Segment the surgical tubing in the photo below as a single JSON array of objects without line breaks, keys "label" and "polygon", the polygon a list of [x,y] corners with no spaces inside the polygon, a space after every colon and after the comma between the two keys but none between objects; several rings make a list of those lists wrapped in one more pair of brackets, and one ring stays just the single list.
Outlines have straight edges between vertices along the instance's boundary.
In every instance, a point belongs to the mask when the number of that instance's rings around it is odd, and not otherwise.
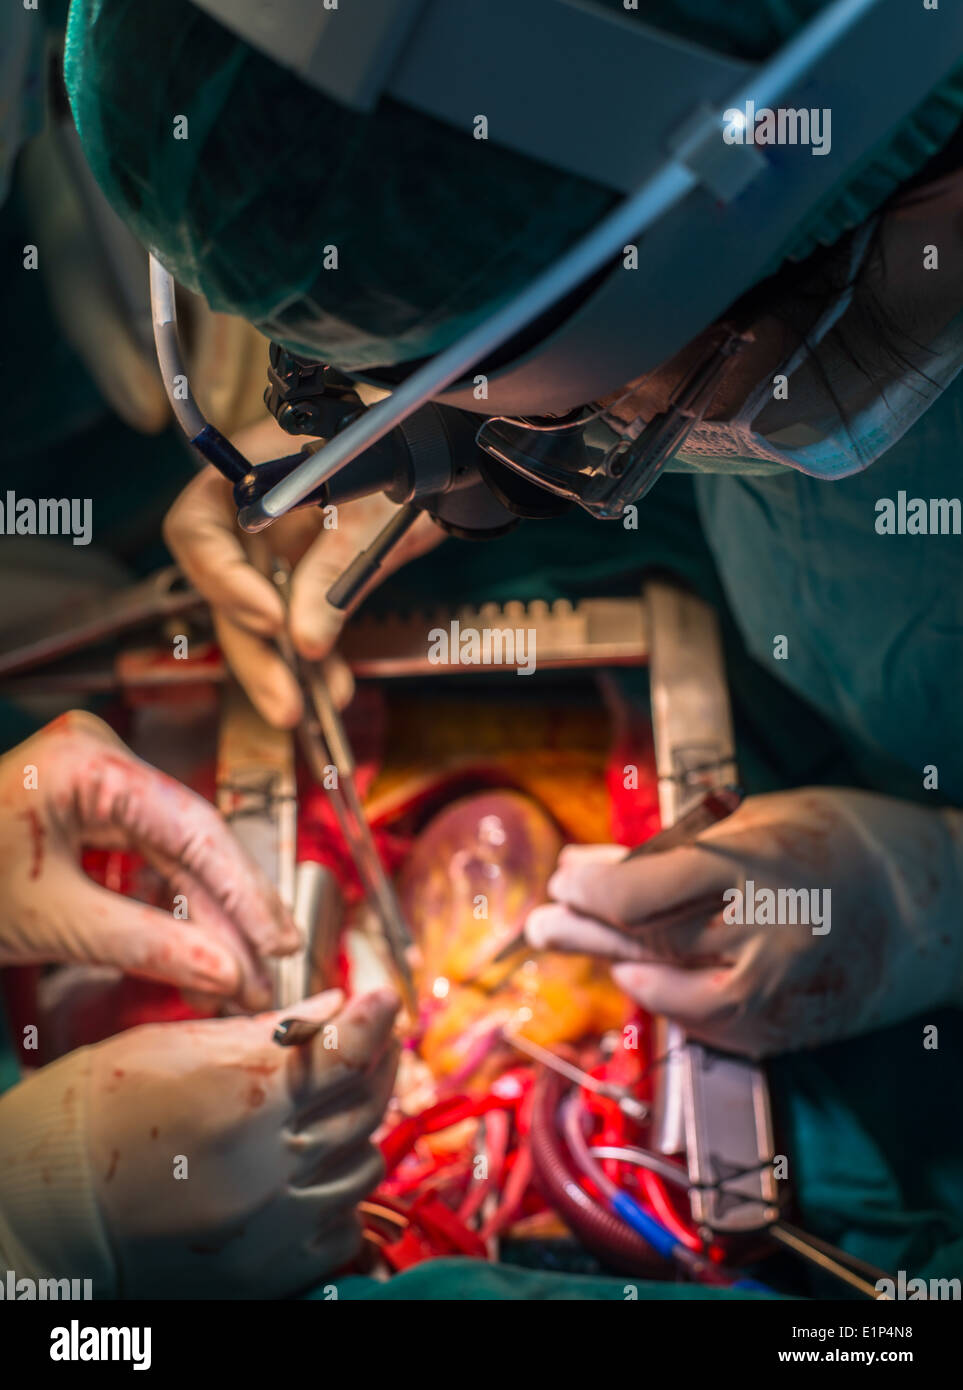
[{"label": "surgical tubing", "polygon": [[639,1181],[645,1196],[657,1217],[675,1236],[680,1243],[694,1250],[701,1249],[702,1243],[694,1232],[686,1227],[674,1211],[662,1178],[649,1170],[642,1168],[639,1173]]},{"label": "surgical tubing", "polygon": [[535,1083],[530,1136],[531,1154],[536,1175],[549,1201],[589,1249],[609,1265],[627,1273],[654,1275],[663,1272],[665,1267],[650,1244],[618,1217],[604,1208],[587,1193],[572,1170],[558,1134],[556,1120],[558,1107],[567,1083],[563,1078],[542,1068]]},{"label": "surgical tubing", "polygon": [[664,1225],[644,1210],[629,1194],[618,1187],[606,1174],[590,1153],[582,1128],[582,1108],[574,1094],[562,1104],[563,1131],[569,1149],[578,1167],[601,1192],[616,1215],[628,1226],[639,1234],[665,1259],[675,1259],[681,1246],[675,1235]]},{"label": "surgical tubing", "polygon": [[638,1168],[638,1180],[644,1195],[656,1216],[673,1232],[681,1243],[694,1250],[702,1249],[702,1243],[697,1236],[677,1215],[668,1194],[667,1184],[689,1192],[690,1180],[686,1170],[661,1155],[630,1145],[593,1145],[591,1150],[593,1158],[632,1163]]},{"label": "surgical tubing", "polygon": [[613,1210],[631,1229],[636,1231],[665,1258],[673,1260],[694,1280],[702,1283],[767,1294],[773,1293],[768,1286],[739,1274],[690,1249],[678,1239],[672,1230],[645,1210],[629,1193],[619,1188],[604,1172],[591,1153],[582,1129],[583,1107],[575,1093],[562,1106],[563,1130],[570,1150],[578,1165],[589,1179],[602,1191]]}]

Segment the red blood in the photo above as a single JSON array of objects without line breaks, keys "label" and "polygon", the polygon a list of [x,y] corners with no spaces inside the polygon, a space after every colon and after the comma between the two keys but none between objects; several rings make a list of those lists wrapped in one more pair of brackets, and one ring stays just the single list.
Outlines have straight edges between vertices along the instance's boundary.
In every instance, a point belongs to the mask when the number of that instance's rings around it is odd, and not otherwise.
[{"label": "red blood", "polygon": [[46,830],[37,811],[32,808],[19,814],[21,819],[25,819],[28,823],[30,830],[32,846],[32,859],[30,873],[30,879],[35,880],[41,876],[44,858]]},{"label": "red blood", "polygon": [[[652,837],[661,827],[658,799],[658,784],[651,728],[633,722],[632,726],[617,738],[610,753],[606,769],[606,783],[610,798],[612,838],[617,843],[635,846]],[[638,787],[626,788],[624,770],[626,766],[638,768]]]},{"label": "red blood", "polygon": [[206,966],[216,973],[220,973],[221,958],[212,951],[200,946],[196,946],[191,949],[190,955],[193,962],[200,966]]},{"label": "red blood", "polygon": [[66,732],[74,723],[74,711],[67,711],[56,717],[45,726],[43,733]]}]

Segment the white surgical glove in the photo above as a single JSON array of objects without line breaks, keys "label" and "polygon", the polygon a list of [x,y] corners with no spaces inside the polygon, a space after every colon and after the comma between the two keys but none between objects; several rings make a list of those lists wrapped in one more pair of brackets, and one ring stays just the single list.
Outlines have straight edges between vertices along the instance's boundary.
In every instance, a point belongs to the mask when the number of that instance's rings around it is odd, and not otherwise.
[{"label": "white surgical glove", "polygon": [[[53,1063],[0,1097],[0,1264],[30,1278],[92,1278],[95,1297],[280,1297],[299,1292],[355,1256],[362,1240],[355,1207],[383,1174],[380,1155],[370,1142],[391,1094],[397,1058],[391,1027],[399,1000],[389,989],[344,1002],[338,991],[322,994],[282,1012],[251,1017],[151,1025],[134,1029]],[[284,1050],[270,1040],[282,1016],[329,1020],[314,1042]]]},{"label": "white surgical glove", "polygon": [[756,1057],[808,1047],[868,1031],[944,1005],[963,1003],[963,812],[931,809],[868,793],[831,789],[809,789],[750,798],[728,819],[702,833],[695,844],[623,862],[622,847],[567,847],[548,888],[554,902],[533,910],[526,927],[532,946],[595,953],[613,959],[616,981],[648,1011],[669,1016],[700,1040]]},{"label": "white surgical glove", "polygon": [[[189,789],[135,757],[105,723],[88,713],[74,711],[59,718],[0,759],[0,959],[0,965],[75,962],[115,966],[130,974],[236,1000],[248,1008],[267,1008],[272,997],[262,958],[296,951],[300,935],[264,874],[246,855],[215,809]],[[80,868],[81,848],[127,848],[140,852],[163,877],[186,917],[131,900],[95,884]]]},{"label": "white surgical glove", "polygon": [[[273,583],[252,560],[250,552],[264,549],[263,537],[244,538],[237,525],[231,485],[209,466],[179,496],[165,519],[164,537],[184,572],[212,606],[218,640],[226,660],[264,718],[278,727],[291,727],[299,720],[303,703],[296,683],[271,640],[283,630],[285,617],[282,601]],[[367,547],[398,509],[381,494],[342,504],[327,515],[337,526],[326,526],[323,509],[312,506],[279,519],[270,529],[270,550],[292,564],[290,628],[294,645],[305,658],[316,661],[329,656],[346,617],[326,602],[325,592],[362,549]],[[270,419],[238,435],[234,442],[254,463],[293,452],[297,444]],[[425,515],[419,518],[392,552],[378,579],[435,546],[444,538],[442,531]],[[351,698],[350,672],[339,661],[326,671],[337,703],[345,705]]]}]

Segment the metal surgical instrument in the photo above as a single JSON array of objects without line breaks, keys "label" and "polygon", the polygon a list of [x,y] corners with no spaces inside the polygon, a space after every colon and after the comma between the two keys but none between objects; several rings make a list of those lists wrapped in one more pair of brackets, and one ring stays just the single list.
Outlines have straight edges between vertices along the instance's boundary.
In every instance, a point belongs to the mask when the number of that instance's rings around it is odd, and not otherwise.
[{"label": "metal surgical instrument", "polygon": [[585,1089],[614,1101],[625,1116],[636,1123],[643,1123],[649,1116],[649,1107],[645,1102],[635,1097],[624,1087],[596,1078],[582,1068],[538,1044],[506,1030],[504,1034],[505,1040],[517,1050]]},{"label": "metal surgical instrument", "polygon": [[[278,639],[279,650],[298,681],[304,699],[305,713],[297,729],[299,744],[313,776],[328,792],[334,812],[368,899],[378,915],[405,1006],[413,1018],[417,1013],[417,1000],[407,952],[413,943],[396,894],[378,853],[356,784],[354,756],[341,718],[318,663],[303,659],[297,653],[287,632]],[[274,561],[273,577],[286,608],[290,598],[290,570],[281,561]]]}]

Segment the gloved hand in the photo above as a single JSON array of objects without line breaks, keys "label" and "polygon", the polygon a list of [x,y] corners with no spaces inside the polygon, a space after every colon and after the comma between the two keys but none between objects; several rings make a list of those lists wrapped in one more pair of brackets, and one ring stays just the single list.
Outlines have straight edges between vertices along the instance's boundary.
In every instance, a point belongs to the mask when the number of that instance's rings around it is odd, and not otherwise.
[{"label": "gloved hand", "polygon": [[[398,508],[380,494],[338,506],[336,528],[327,529],[321,508],[307,508],[282,517],[264,537],[244,537],[238,528],[231,486],[209,466],[181,493],[164,522],[165,539],[185,573],[212,606],[217,637],[226,660],[264,718],[278,727],[292,727],[301,716],[302,704],[299,688],[270,640],[282,631],[285,617],[282,601],[273,583],[251,558],[265,553],[265,546],[292,564],[290,628],[295,647],[306,659],[319,660],[330,654],[346,617],[326,602],[326,591],[362,548],[366,548]],[[235,443],[254,463],[293,452],[292,439],[271,419],[237,435]],[[425,515],[419,518],[395,548],[378,579],[441,542],[444,533]],[[345,705],[351,698],[350,674],[342,663],[329,664],[326,672],[336,703]]]},{"label": "gloved hand", "polygon": [[[96,1297],[279,1297],[296,1293],[354,1256],[361,1242],[355,1206],[381,1179],[381,1157],[368,1139],[379,1124],[392,1089],[397,1057],[391,1026],[399,1002],[391,990],[380,990],[347,1003],[334,990],[272,1015],[144,1026],[48,1065],[0,1098],[0,1254],[8,1267],[32,1277],[91,1277]],[[270,1038],[282,1016],[329,1020],[319,1037],[301,1047],[281,1049]]]},{"label": "gloved hand", "polygon": [[[958,908],[963,881],[963,815],[855,791],[810,789],[749,798],[731,817],[701,834],[695,844],[625,862],[622,847],[567,847],[548,886],[554,902],[533,910],[526,925],[532,946],[592,953],[613,958],[616,981],[648,1011],[669,1016],[698,1038],[730,1051],[759,1056],[794,1050],[865,1032],[944,1005],[963,1002],[963,925]],[[808,893],[778,899],[779,889],[816,890]],[[619,936],[605,922],[630,933]]]},{"label": "gloved hand", "polygon": [[[263,873],[248,859],[214,808],[187,788],[136,758],[106,724],[88,713],[75,711],[62,716],[0,759],[0,874],[5,888],[0,901],[0,965],[81,961],[116,966],[127,973],[237,1000],[247,1008],[267,1007],[272,995],[260,958],[293,952],[300,944],[297,930]],[[184,894],[187,918],[133,901],[98,886],[83,873],[79,861],[81,847],[134,849],[164,876],[173,896]]]}]

